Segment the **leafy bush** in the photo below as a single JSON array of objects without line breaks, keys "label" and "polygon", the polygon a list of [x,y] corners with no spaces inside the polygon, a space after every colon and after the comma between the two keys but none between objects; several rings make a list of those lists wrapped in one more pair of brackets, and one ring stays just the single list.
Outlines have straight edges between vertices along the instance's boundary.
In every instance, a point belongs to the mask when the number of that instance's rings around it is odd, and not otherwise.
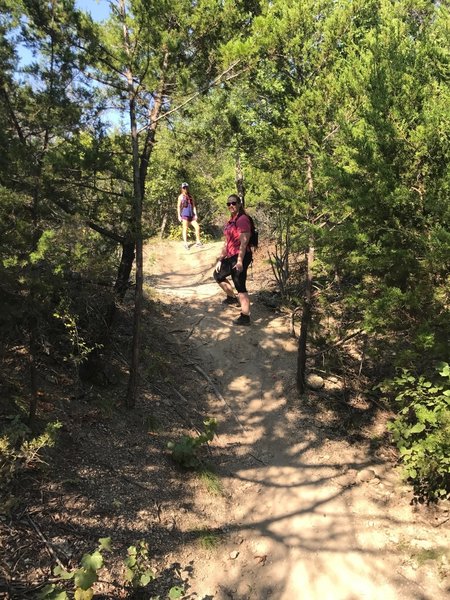
[{"label": "leafy bush", "polygon": [[400,408],[397,418],[387,425],[398,448],[406,477],[413,483],[416,494],[421,498],[436,500],[450,497],[450,366],[446,363],[442,363],[437,370],[441,379],[434,381],[430,381],[422,375],[416,377],[407,370],[403,370],[400,376],[379,386],[385,392],[392,391],[396,393],[395,400]]},{"label": "leafy bush", "polygon": [[0,514],[8,513],[16,501],[12,491],[13,483],[20,479],[22,474],[35,467],[43,462],[41,455],[44,448],[52,447],[55,443],[58,431],[62,424],[57,422],[47,424],[44,433],[32,438],[30,429],[21,421],[20,417],[16,415],[11,417],[7,426],[2,428],[0,435]]},{"label": "leafy bush", "polygon": [[214,437],[217,426],[217,423],[215,419],[209,419],[204,421],[204,432],[195,437],[188,436],[184,436],[177,442],[168,442],[168,447],[172,452],[172,456],[175,461],[184,467],[189,468],[196,468],[201,465],[201,461],[197,454],[198,448],[212,440]]},{"label": "leafy bush", "polygon": [[[93,587],[98,578],[99,571],[104,567],[103,553],[111,551],[111,538],[99,538],[99,547],[91,554],[84,554],[81,560],[81,567],[68,571],[59,565],[54,568],[53,573],[62,582],[73,582],[74,591],[69,593],[62,587],[52,583],[45,586],[39,594],[37,600],[68,600],[72,598],[76,600],[90,600],[96,596]],[[131,545],[127,551],[127,557],[124,561],[124,585],[114,584],[116,589],[121,588],[133,597],[134,591],[145,588],[156,576],[149,564],[148,545],[145,541],[140,541],[137,547]],[[184,593],[183,587],[175,586],[169,590],[168,595],[169,600],[176,600],[182,597]],[[159,600],[160,596],[148,598],[150,600]]]}]

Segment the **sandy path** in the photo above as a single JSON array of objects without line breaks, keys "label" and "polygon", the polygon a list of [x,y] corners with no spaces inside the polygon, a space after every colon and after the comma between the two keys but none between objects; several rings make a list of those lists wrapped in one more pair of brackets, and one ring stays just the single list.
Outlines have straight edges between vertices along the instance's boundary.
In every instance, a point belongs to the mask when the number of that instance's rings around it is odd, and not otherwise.
[{"label": "sandy path", "polygon": [[148,282],[166,303],[183,308],[173,313],[174,325],[189,328],[191,348],[223,396],[223,403],[211,389],[209,414],[216,416],[220,424],[214,450],[227,497],[224,507],[208,510],[215,527],[228,533],[226,541],[196,569],[191,584],[199,599],[313,600],[440,599],[448,597],[448,530],[444,511],[428,521],[409,504],[410,494],[390,464],[373,464],[364,446],[352,445],[345,439],[329,439],[321,425],[297,400],[292,403],[297,343],[289,336],[288,321],[256,303],[252,304],[252,325],[251,329],[234,327],[229,323],[239,312],[220,306],[221,295],[211,279],[211,268],[220,244],[212,244],[186,252],[179,243],[165,243],[151,246],[147,254]]}]

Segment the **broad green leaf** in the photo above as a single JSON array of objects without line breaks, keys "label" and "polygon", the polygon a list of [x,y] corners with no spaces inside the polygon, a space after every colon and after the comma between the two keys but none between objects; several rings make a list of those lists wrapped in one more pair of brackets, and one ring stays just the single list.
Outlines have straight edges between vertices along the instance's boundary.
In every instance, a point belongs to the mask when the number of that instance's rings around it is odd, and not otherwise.
[{"label": "broad green leaf", "polygon": [[135,566],[137,561],[137,558],[134,556],[129,556],[124,560],[124,564],[129,567],[131,568]]},{"label": "broad green leaf", "polygon": [[420,433],[424,431],[426,427],[425,424],[421,423],[417,423],[410,429],[410,433]]},{"label": "broad green leaf", "polygon": [[75,572],[69,572],[62,567],[58,565],[53,569],[54,576],[59,576],[59,577],[64,580],[68,580],[74,577]]},{"label": "broad green leaf", "polygon": [[74,579],[76,586],[84,590],[88,590],[97,580],[97,572],[90,570],[87,571],[79,570],[75,575]]},{"label": "broad green leaf", "polygon": [[65,591],[61,590],[57,588],[52,584],[51,584],[44,587],[42,591],[36,596],[37,600],[68,600],[68,597]]},{"label": "broad green leaf", "polygon": [[91,554],[85,554],[82,558],[81,563],[84,568],[87,569],[97,570],[102,567],[103,563],[103,558],[100,552],[98,550]]},{"label": "broad green leaf", "polygon": [[141,575],[140,580],[140,585],[144,587],[151,581],[154,579],[154,574],[151,570],[147,570],[146,572]]},{"label": "broad green leaf", "polygon": [[78,588],[75,592],[74,599],[77,600],[90,600],[93,598],[94,592],[91,588],[86,590]]}]

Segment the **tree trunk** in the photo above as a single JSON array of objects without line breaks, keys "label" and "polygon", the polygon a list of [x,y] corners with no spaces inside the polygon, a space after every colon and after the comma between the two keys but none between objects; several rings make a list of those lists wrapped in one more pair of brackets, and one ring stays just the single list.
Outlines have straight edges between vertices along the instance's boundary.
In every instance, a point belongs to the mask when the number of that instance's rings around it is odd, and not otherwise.
[{"label": "tree trunk", "polygon": [[[310,234],[308,247],[305,252],[306,256],[307,266],[302,318],[298,345],[297,366],[297,388],[300,394],[304,393],[306,389],[306,374],[307,344],[308,334],[312,316],[312,292],[314,253],[314,238]],[[313,190],[314,192],[312,173],[312,159],[309,154],[306,159],[307,165],[307,180],[309,200],[308,216],[307,221],[311,222],[313,210]]]},{"label": "tree trunk", "polygon": [[29,350],[30,383],[30,399],[28,419],[28,426],[33,427],[37,411],[38,403],[37,369],[36,368],[37,347],[36,338],[36,328],[34,323],[31,327],[30,335]]},{"label": "tree trunk", "polygon": [[[168,53],[167,49],[164,56],[162,73],[158,93],[154,95],[154,102],[149,112],[149,125],[146,131],[146,137],[141,155],[139,155],[139,133],[137,128],[135,91],[131,69],[128,73],[128,82],[130,98],[130,119],[133,156],[134,194],[134,218],[136,261],[136,279],[132,350],[129,379],[126,400],[126,405],[130,408],[135,407],[138,390],[138,379],[142,322],[143,292],[143,250],[142,227],[142,209],[145,192],[145,185],[150,157],[153,149],[158,120],[162,105],[165,83],[165,74],[168,63]],[[125,27],[125,39],[127,50],[129,49],[128,34]]]},{"label": "tree trunk", "polygon": [[162,239],[164,235],[165,230],[167,223],[168,218],[168,214],[166,211],[163,216],[162,222],[160,228],[160,232],[159,236],[161,240]]},{"label": "tree trunk", "polygon": [[244,179],[239,153],[238,153],[236,158],[235,167],[235,181],[237,193],[240,199],[241,197],[242,205],[245,209],[245,190]]},{"label": "tree trunk", "polygon": [[114,286],[114,293],[112,301],[107,310],[106,324],[109,329],[112,326],[118,302],[122,302],[129,287],[129,283],[135,255],[135,243],[130,233],[128,233],[125,240],[122,244],[122,253],[116,279]]},{"label": "tree trunk", "polygon": [[132,350],[129,379],[126,400],[126,405],[130,408],[135,407],[138,391],[139,373],[140,346],[142,323],[143,289],[143,250],[142,235],[136,239],[136,281],[134,309],[133,328]]},{"label": "tree trunk", "polygon": [[308,333],[312,315],[312,267],[314,260],[314,248],[311,244],[307,251],[307,264],[306,287],[304,298],[300,332],[298,345],[297,368],[297,387],[300,394],[304,394],[306,387],[306,373],[307,345]]},{"label": "tree trunk", "polygon": [[130,43],[129,32],[126,21],[126,11],[125,0],[120,0],[119,10],[122,21],[124,46],[125,51],[130,61],[126,73],[128,93],[133,172],[133,224],[132,231],[136,253],[136,274],[135,301],[133,319],[133,331],[130,370],[126,400],[127,407],[133,408],[136,403],[138,388],[139,358],[142,316],[143,284],[143,254],[142,231],[142,203],[144,183],[141,179],[141,168],[139,152],[139,134],[137,125],[136,102],[136,93],[132,68],[132,62],[133,50]]}]

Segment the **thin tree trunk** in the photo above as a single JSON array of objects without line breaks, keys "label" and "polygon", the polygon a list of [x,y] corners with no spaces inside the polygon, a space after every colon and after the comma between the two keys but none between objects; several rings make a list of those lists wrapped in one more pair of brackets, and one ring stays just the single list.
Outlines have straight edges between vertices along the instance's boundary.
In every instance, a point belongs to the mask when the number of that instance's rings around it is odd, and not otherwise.
[{"label": "thin tree trunk", "polygon": [[[30,427],[32,427],[36,416],[38,404],[37,379],[37,371],[36,366],[38,350],[38,344],[37,344],[39,325],[39,313],[36,305],[38,301],[37,297],[38,275],[36,265],[32,263],[30,266],[30,293],[29,298],[30,304],[29,309],[31,316],[28,335],[29,339],[29,369],[30,393],[28,423]],[[32,251],[35,252],[37,248],[39,239],[39,207],[40,189],[39,178],[41,175],[41,167],[39,164],[35,189],[33,193],[33,206],[32,210],[33,220]]]},{"label": "thin tree trunk", "polygon": [[[130,408],[134,407],[136,403],[138,387],[139,356],[141,332],[142,310],[143,278],[142,224],[142,184],[140,174],[139,137],[137,125],[136,104],[136,93],[131,65],[132,50],[130,43],[129,32],[126,21],[126,11],[125,0],[119,0],[119,12],[122,20],[124,47],[130,62],[126,72],[128,94],[133,172],[133,222],[132,233],[136,255],[136,275],[135,298],[133,320],[133,331],[129,381],[126,397],[126,405]],[[128,267],[128,261],[123,267]]]},{"label": "thin tree trunk", "polygon": [[[133,158],[134,192],[134,217],[136,260],[136,280],[133,328],[132,353],[130,367],[130,373],[126,399],[126,403],[129,408],[134,408],[137,399],[141,333],[142,325],[143,290],[143,250],[142,227],[142,210],[145,191],[145,185],[150,157],[153,149],[159,114],[161,110],[165,85],[165,74],[168,64],[169,54],[167,50],[164,56],[162,73],[158,93],[154,97],[154,102],[149,114],[150,125],[147,129],[146,137],[141,155],[139,155],[139,133],[137,128],[136,111],[136,102],[134,86],[131,70],[128,71],[128,82],[130,97],[130,117]],[[129,51],[128,32],[124,23],[124,33],[127,52]]]},{"label": "thin tree trunk", "polygon": [[161,224],[159,237],[162,239],[164,235],[165,230],[167,223],[168,218],[168,214],[166,211],[163,216],[162,222]]},{"label": "thin tree trunk", "polygon": [[134,407],[137,399],[139,378],[138,380],[139,370],[140,346],[142,323],[143,287],[143,250],[142,235],[136,238],[136,281],[133,328],[132,350],[129,379],[126,400],[126,405],[130,408]]},{"label": "thin tree trunk", "polygon": [[122,253],[120,263],[118,268],[116,280],[114,286],[114,291],[112,300],[107,309],[106,314],[106,325],[108,329],[112,327],[118,303],[122,302],[128,289],[132,269],[135,257],[135,243],[130,233],[128,234],[124,242],[121,243],[122,249]]},{"label": "thin tree trunk", "polygon": [[237,193],[240,198],[242,202],[242,205],[245,209],[245,191],[244,178],[240,159],[239,152],[236,157],[235,168],[235,181]]},{"label": "thin tree trunk", "polygon": [[28,420],[28,425],[32,428],[36,416],[38,404],[38,396],[37,373],[36,361],[37,353],[36,330],[36,325],[33,323],[30,330],[29,353],[29,360],[30,392],[30,396]]},{"label": "thin tree trunk", "polygon": [[[38,403],[38,379],[37,360],[39,347],[38,344],[38,337],[40,326],[40,314],[36,305],[38,301],[39,274],[35,265],[31,263],[30,300],[30,309],[32,313],[31,322],[29,330],[29,355],[30,377],[30,402],[28,420],[31,427],[33,424],[37,413]],[[36,166],[32,213],[33,222],[32,247],[32,252],[36,252],[41,234],[40,229],[40,205],[42,182],[42,173],[44,156],[47,152],[49,146],[50,134],[49,125],[45,127],[42,145],[42,150]],[[49,86],[48,91],[50,100],[53,100],[54,85],[57,75],[55,69],[54,40],[52,36],[51,45],[49,79]],[[52,101],[47,110],[47,124],[52,123]],[[25,138],[21,139],[24,143]],[[52,12],[54,8],[52,5]]]},{"label": "thin tree trunk", "polygon": [[[306,374],[307,346],[308,334],[312,316],[312,292],[314,253],[315,255],[314,244],[314,239],[312,234],[309,239],[309,244],[306,250],[307,272],[306,270],[305,292],[303,304],[303,309],[298,346],[297,365],[297,387],[300,394],[304,393],[306,389]],[[314,190],[312,172],[312,159],[309,154],[306,159],[307,165],[307,180],[309,199],[308,221],[311,222],[313,210],[313,192]]]}]

